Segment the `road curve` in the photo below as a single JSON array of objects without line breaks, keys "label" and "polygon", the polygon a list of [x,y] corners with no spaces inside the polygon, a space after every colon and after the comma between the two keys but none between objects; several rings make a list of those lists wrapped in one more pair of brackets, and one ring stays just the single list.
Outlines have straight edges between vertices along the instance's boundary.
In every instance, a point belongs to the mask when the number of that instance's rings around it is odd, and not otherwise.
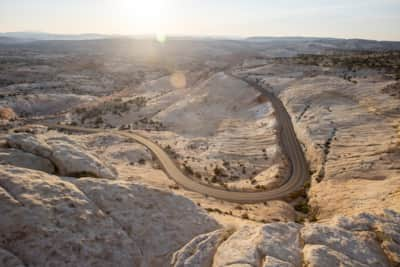
[{"label": "road curve", "polygon": [[109,132],[133,139],[145,146],[156,156],[166,174],[178,184],[188,190],[197,192],[201,194],[230,202],[241,203],[253,203],[262,202],[270,200],[281,199],[301,189],[308,178],[308,170],[307,163],[300,145],[296,137],[294,129],[289,115],[280,100],[271,93],[265,90],[255,83],[243,81],[256,89],[266,96],[271,102],[275,110],[276,116],[281,128],[280,133],[280,139],[281,145],[291,164],[291,168],[290,175],[282,186],[268,191],[256,192],[251,192],[229,191],[204,184],[199,182],[184,175],[167,153],[158,145],[152,141],[136,133],[126,132],[115,130],[110,130],[87,128],[53,124],[46,124],[49,128],[53,129],[74,131],[91,134],[92,133],[98,133]]}]

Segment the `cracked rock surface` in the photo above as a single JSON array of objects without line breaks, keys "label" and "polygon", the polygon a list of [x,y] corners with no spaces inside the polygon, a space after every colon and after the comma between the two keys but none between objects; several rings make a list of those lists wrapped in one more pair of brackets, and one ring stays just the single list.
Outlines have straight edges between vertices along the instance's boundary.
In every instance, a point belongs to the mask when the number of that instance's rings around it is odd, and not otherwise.
[{"label": "cracked rock surface", "polygon": [[55,172],[55,168],[53,164],[47,159],[35,155],[30,153],[27,153],[17,149],[0,149],[0,164],[9,164],[24,168],[38,170],[49,173],[51,174]]},{"label": "cracked rock surface", "polygon": [[315,211],[317,220],[327,220],[337,215],[351,216],[355,214],[365,212],[378,213],[387,208],[399,211],[400,195],[400,99],[383,89],[394,87],[394,81],[379,73],[369,72],[366,76],[361,69],[352,73],[355,81],[351,82],[337,74],[339,69],[293,63],[275,63],[241,71],[240,74],[247,79],[256,82],[267,90],[273,93],[281,100],[291,117],[298,139],[303,145],[303,149],[310,166],[311,181],[308,195],[310,207]]},{"label": "cracked rock surface", "polygon": [[86,176],[104,178],[115,179],[117,175],[116,171],[111,167],[107,166],[96,157],[85,151],[85,148],[79,146],[66,138],[62,140],[52,139],[46,140],[41,136],[34,135],[26,133],[18,133],[7,136],[7,142],[10,147],[19,149],[25,152],[30,153],[49,160],[55,165],[59,174],[65,176],[81,177]]},{"label": "cracked rock surface", "polygon": [[8,266],[18,266],[20,262],[29,266],[168,266],[173,253],[196,236],[218,229],[220,226],[195,204],[186,198],[129,182],[119,182],[102,179],[65,179],[42,172],[5,165],[1,165],[0,170],[0,263],[7,262]]},{"label": "cracked rock surface", "polygon": [[[284,266],[297,267],[304,266],[317,267],[324,266],[328,267],[341,266],[396,266],[400,264],[399,258],[400,214],[390,210],[385,210],[383,214],[377,215],[362,213],[352,217],[336,217],[330,221],[322,223],[311,223],[304,225],[293,223],[271,223],[256,227],[243,226],[221,241],[222,230],[197,237],[175,254],[175,258],[172,262],[173,266],[208,266],[212,267],[241,266],[253,267],[260,266]],[[201,259],[194,262],[193,259]]]}]

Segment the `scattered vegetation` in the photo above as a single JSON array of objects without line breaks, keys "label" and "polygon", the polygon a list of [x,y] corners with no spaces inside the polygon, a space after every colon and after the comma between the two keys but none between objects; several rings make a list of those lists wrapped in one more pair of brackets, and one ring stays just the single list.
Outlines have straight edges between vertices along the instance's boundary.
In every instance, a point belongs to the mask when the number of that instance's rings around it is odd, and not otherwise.
[{"label": "scattered vegetation", "polygon": [[0,108],[0,120],[14,120],[18,117],[17,116],[13,109],[12,109],[8,107],[2,107],[4,108]]},{"label": "scattered vegetation", "polygon": [[98,118],[103,115],[111,113],[112,114],[122,116],[122,114],[134,108],[139,111],[142,107],[146,106],[147,100],[145,97],[137,97],[127,101],[123,101],[119,98],[108,101],[103,102],[95,106],[87,107],[81,107],[76,109],[75,112],[81,115],[81,121],[83,124],[87,120],[91,119]]},{"label": "scattered vegetation", "polygon": [[400,99],[400,82],[399,82],[389,85],[382,89],[382,92],[388,94],[393,97]]},{"label": "scattered vegetation", "polygon": [[294,206],[295,210],[302,213],[307,214],[309,213],[310,209],[310,208],[307,202],[303,201],[305,202],[302,202]]},{"label": "scattered vegetation", "polygon": [[249,216],[248,213],[243,213],[241,216],[242,220],[243,219],[249,220]]},{"label": "scattered vegetation", "polygon": [[306,54],[291,58],[278,58],[274,60],[281,63],[290,63],[326,67],[340,67],[345,69],[349,72],[342,77],[345,79],[354,82],[356,82],[352,80],[353,76],[349,73],[362,69],[372,69],[384,72],[386,74],[393,76],[394,79],[400,80],[400,51],[386,51],[382,52],[362,51],[334,51],[329,54],[319,55]]}]

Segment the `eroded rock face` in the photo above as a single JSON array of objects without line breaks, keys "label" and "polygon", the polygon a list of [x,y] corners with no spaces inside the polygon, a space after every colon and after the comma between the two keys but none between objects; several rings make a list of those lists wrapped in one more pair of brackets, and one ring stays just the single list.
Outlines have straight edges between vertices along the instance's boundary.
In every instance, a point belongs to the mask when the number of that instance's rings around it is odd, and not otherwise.
[{"label": "eroded rock face", "polygon": [[14,134],[7,136],[7,142],[10,147],[19,149],[23,151],[37,155],[46,158],[50,158],[52,153],[52,148],[46,143],[44,139],[37,136],[26,133],[16,133],[18,134]]},{"label": "eroded rock face", "polygon": [[212,265],[214,255],[218,246],[223,242],[224,238],[229,235],[228,231],[223,229],[218,230],[207,234],[200,235],[195,238],[174,254],[171,264],[175,267],[207,267]]},{"label": "eroded rock face", "polygon": [[[356,266],[360,267],[379,266],[399,266],[400,251],[399,247],[400,235],[400,215],[394,211],[386,210],[380,216],[364,213],[351,217],[337,217],[325,223],[314,223],[303,225],[291,223],[273,223],[255,227],[246,226],[235,231],[231,236],[220,241],[222,230],[203,235],[197,237],[176,253],[172,265],[177,266],[242,266],[251,267],[260,266],[267,267],[284,266],[297,267],[304,266],[317,267]],[[203,261],[194,261],[201,258]]]},{"label": "eroded rock face", "polygon": [[55,172],[54,165],[47,159],[37,156],[33,154],[24,152],[20,150],[14,149],[0,149],[0,164],[8,164],[20,167],[25,168],[43,171],[51,174]]},{"label": "eroded rock face", "polygon": [[115,170],[110,167],[106,167],[99,159],[77,147],[62,141],[52,141],[51,146],[53,151],[51,157],[51,161],[56,165],[60,175],[77,177],[81,177],[86,176],[103,178],[114,179],[117,177]]},{"label": "eroded rock face", "polygon": [[306,249],[308,253],[305,258],[311,266],[321,266],[321,257],[317,257],[317,260],[314,261],[313,257],[318,254],[323,258],[326,256],[324,260],[325,263],[336,261],[349,266],[356,264],[368,266],[389,266],[387,259],[373,234],[365,233],[357,233],[345,230],[338,227],[334,227],[317,224],[311,224],[313,225],[308,225],[302,229],[302,234],[304,241],[308,245]]},{"label": "eroded rock face", "polygon": [[310,164],[311,180],[308,196],[311,208],[318,211],[316,218],[320,220],[330,219],[339,214],[349,216],[364,212],[379,213],[386,208],[400,211],[398,190],[400,186],[399,172],[400,166],[400,154],[399,115],[400,99],[392,92],[391,88],[399,87],[394,82],[380,74],[362,67],[349,74],[353,77],[352,82],[343,78],[343,69],[336,67],[329,68],[318,66],[299,64],[289,58],[287,62],[269,63],[259,68],[249,69],[241,72],[242,77],[257,83],[276,95],[283,103],[291,118],[299,141],[304,144],[303,148],[307,159]]},{"label": "eroded rock face", "polygon": [[61,180],[57,177],[36,171],[8,166],[2,166],[0,170],[0,197],[1,201],[0,210],[1,215],[0,224],[0,243],[3,248],[9,251],[30,266],[138,266],[141,261],[140,250],[129,235],[123,230],[119,224],[100,209],[81,191],[72,184]]},{"label": "eroded rock face", "polygon": [[368,232],[374,234],[373,238],[378,241],[386,256],[392,264],[394,266],[400,265],[400,214],[390,210],[385,210],[382,215],[376,215],[365,213],[359,214],[350,218],[341,216],[335,218],[332,223],[334,225],[353,232],[360,233]]},{"label": "eroded rock face", "polygon": [[20,149],[26,152],[31,153],[50,160],[56,167],[59,174],[65,176],[81,177],[84,176],[97,177],[102,178],[115,179],[117,175],[115,170],[107,166],[94,156],[88,153],[81,148],[66,140],[53,140],[47,141],[42,137],[25,133],[18,133],[7,136],[7,141],[9,146]]},{"label": "eroded rock face", "polygon": [[82,179],[62,178],[41,172],[9,166],[0,166],[0,240],[1,248],[13,254],[28,266],[169,266],[172,254],[196,236],[220,228],[216,221],[210,218],[202,209],[186,198],[130,182],[115,181],[87,178]]},{"label": "eroded rock face", "polygon": [[211,219],[203,210],[197,207],[194,203],[183,197],[144,186],[127,182],[114,182],[106,180],[82,179],[77,180],[70,180],[75,184],[102,210],[117,221],[127,233],[131,234],[134,241],[142,249],[144,266],[166,266],[173,253],[197,235],[209,232],[215,230],[220,227],[215,220]]},{"label": "eroded rock face", "polygon": [[14,110],[8,107],[0,107],[0,120],[8,120],[6,121],[14,120],[18,117],[17,116],[14,111]]},{"label": "eroded rock face", "polygon": [[9,267],[24,267],[24,265],[21,261],[21,260],[16,257],[16,256],[9,252],[0,248],[0,266]]},{"label": "eroded rock face", "polygon": [[253,227],[245,226],[233,234],[218,248],[214,258],[214,267],[230,266],[236,264],[248,264],[251,266],[259,266],[263,261],[268,262],[263,259],[268,256],[269,262],[274,261],[269,258],[272,258],[297,266],[301,263],[301,253],[299,239],[299,230],[300,226],[294,223],[273,223],[258,227]]}]

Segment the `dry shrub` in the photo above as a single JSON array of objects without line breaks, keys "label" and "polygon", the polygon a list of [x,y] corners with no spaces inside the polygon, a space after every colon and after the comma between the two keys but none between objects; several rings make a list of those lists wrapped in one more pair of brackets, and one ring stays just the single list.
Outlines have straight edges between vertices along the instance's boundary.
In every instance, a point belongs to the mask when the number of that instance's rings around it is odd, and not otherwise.
[{"label": "dry shrub", "polygon": [[12,121],[10,120],[15,120],[17,117],[16,113],[14,112],[12,108],[6,107],[0,107],[0,119],[3,120],[7,120]]}]

